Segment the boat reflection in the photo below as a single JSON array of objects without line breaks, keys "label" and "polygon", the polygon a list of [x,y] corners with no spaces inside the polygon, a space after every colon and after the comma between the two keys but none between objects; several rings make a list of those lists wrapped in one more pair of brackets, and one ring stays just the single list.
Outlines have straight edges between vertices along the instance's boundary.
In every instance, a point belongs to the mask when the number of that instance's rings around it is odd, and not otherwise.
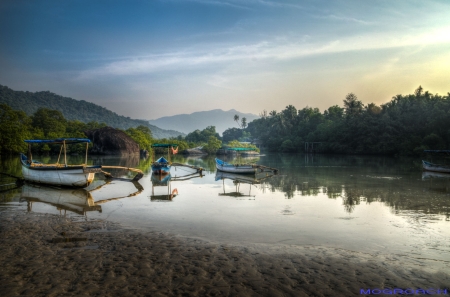
[{"label": "boat reflection", "polygon": [[[170,173],[166,175],[152,174],[151,176],[152,186],[152,193],[150,197],[151,201],[172,201],[172,199],[178,195],[178,190],[176,189],[172,190],[171,187],[171,181],[172,177]],[[155,187],[167,187],[167,193],[161,194],[156,194],[155,196]]]},{"label": "boat reflection", "polygon": [[450,173],[446,173],[427,171],[423,171],[422,174],[422,179],[423,181],[431,179],[450,179]]},{"label": "boat reflection", "polygon": [[[260,177],[253,175],[248,175],[236,174],[220,171],[216,171],[215,181],[223,180],[223,193],[219,193],[219,196],[242,197],[255,197],[255,195],[251,195],[251,189],[252,185],[261,184],[262,181],[269,178],[274,175],[268,175]],[[226,192],[225,185],[225,180],[227,179],[232,180],[233,184],[235,187],[235,192]],[[240,184],[249,184],[249,189],[248,194],[240,193]]]},{"label": "boat reflection", "polygon": [[[132,181],[131,183],[135,186],[136,190],[134,192],[120,196],[116,196],[95,201],[92,195],[92,193],[103,188],[110,183],[107,182],[91,190],[81,189],[60,188],[26,183],[23,187],[21,193],[20,201],[27,201],[27,209],[30,213],[32,211],[33,203],[40,202],[54,206],[62,215],[62,211],[64,211],[64,215],[69,211],[73,212],[80,215],[86,215],[87,212],[94,211],[102,212],[101,204],[111,201],[134,196],[142,192],[144,189],[138,182]],[[121,179],[113,179],[116,181]],[[129,183],[129,179],[125,182]]]},{"label": "boat reflection", "polygon": [[25,184],[22,189],[21,197],[21,201],[27,201],[27,210],[31,212],[33,203],[38,202],[49,204],[56,207],[60,212],[64,210],[64,214],[69,211],[82,215],[84,215],[89,211],[95,211],[102,212],[101,206],[96,204],[90,192],[84,189],[71,189],[55,188],[44,186]]},{"label": "boat reflection", "polygon": [[[170,173],[166,175],[154,174],[151,175],[152,189],[152,193],[150,197],[150,201],[170,201],[178,195],[178,191],[177,188],[172,190],[172,182],[184,181],[196,178],[202,178],[203,176],[202,171],[198,172],[189,173],[180,176]],[[163,194],[155,194],[155,187],[167,187],[167,191]]]}]

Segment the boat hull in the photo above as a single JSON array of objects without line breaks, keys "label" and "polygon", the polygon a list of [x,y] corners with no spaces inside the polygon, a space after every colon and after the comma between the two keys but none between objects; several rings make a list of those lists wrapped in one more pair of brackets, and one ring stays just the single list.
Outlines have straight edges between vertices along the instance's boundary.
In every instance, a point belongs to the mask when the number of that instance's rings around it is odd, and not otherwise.
[{"label": "boat hull", "polygon": [[170,163],[164,158],[162,157],[155,161],[151,166],[153,175],[154,174],[159,175],[165,175],[169,173],[170,171],[171,166]]},{"label": "boat hull", "polygon": [[152,173],[158,175],[166,175],[170,173],[170,166],[153,166],[152,164]]},{"label": "boat hull", "polygon": [[257,172],[257,168],[256,168],[251,165],[235,165],[229,164],[220,160],[216,158],[216,166],[217,170],[230,173],[247,174],[254,174]]},{"label": "boat hull", "polygon": [[25,180],[30,182],[50,185],[59,186],[64,186],[81,188],[89,186],[94,179],[96,173],[101,171],[101,166],[87,166],[89,167],[81,166],[54,166],[38,163],[26,164],[26,157],[21,157],[22,165],[22,173]]},{"label": "boat hull", "polygon": [[450,166],[447,165],[437,164],[432,163],[422,160],[423,169],[429,171],[435,172],[450,173]]}]

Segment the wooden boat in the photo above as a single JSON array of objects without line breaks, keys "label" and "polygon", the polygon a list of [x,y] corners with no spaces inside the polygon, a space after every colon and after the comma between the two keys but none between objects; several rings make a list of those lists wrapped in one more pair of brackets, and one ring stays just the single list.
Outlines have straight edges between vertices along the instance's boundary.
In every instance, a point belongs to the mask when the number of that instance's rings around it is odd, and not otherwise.
[{"label": "wooden boat", "polygon": [[[81,187],[81,188],[89,186],[93,181],[95,174],[102,171],[100,165],[88,166],[87,163],[87,151],[90,141],[89,139],[67,138],[59,138],[61,139],[45,140],[25,140],[29,147],[27,157],[22,152],[21,156],[22,172],[25,180],[30,182],[46,184],[58,186]],[[61,151],[58,160],[55,164],[46,164],[33,160],[31,154],[31,145],[32,143],[61,144]],[[86,160],[84,164],[74,165],[67,165],[66,146],[68,144],[72,144],[74,143],[86,143]],[[63,149],[64,151],[64,163],[60,164],[59,162]]]},{"label": "wooden boat", "polygon": [[[170,160],[170,153],[175,154],[178,152],[178,145],[176,144],[153,144],[152,147],[153,154],[152,155],[152,159],[153,161],[151,165],[152,170],[153,174],[160,175],[165,175],[169,173],[172,164]],[[167,148],[168,150],[168,159],[161,157],[155,161],[155,149],[157,149],[158,148]]]},{"label": "wooden boat", "polygon": [[[278,169],[265,166],[261,165],[251,164],[230,164],[219,159],[215,158],[216,166],[217,170],[230,173],[247,174],[255,174],[259,171],[263,172],[264,171],[270,171],[276,173],[278,172]],[[254,148],[235,147],[233,148],[227,148],[227,150],[236,152],[239,159],[241,153],[247,151],[252,151],[257,150]]]},{"label": "wooden boat", "polygon": [[169,173],[170,171],[171,165],[164,157],[160,157],[159,159],[152,163],[151,168],[152,168],[152,172],[157,175],[165,175]]},{"label": "wooden boat", "polygon": [[440,164],[436,164],[422,160],[422,165],[424,170],[429,171],[435,172],[450,173],[450,166],[448,165]]},{"label": "wooden boat", "polygon": [[257,172],[257,168],[253,165],[249,164],[230,164],[219,159],[215,158],[216,166],[217,169],[224,172],[234,173],[247,174],[254,174]]}]

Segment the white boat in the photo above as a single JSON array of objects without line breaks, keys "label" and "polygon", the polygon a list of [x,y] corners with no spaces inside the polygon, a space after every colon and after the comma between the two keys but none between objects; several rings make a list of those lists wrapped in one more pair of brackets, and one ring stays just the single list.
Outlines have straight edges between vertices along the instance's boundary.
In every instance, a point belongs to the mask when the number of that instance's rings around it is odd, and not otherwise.
[{"label": "white boat", "polygon": [[440,164],[436,164],[432,163],[422,160],[423,169],[429,171],[446,173],[450,173],[450,166],[448,165]]},{"label": "white boat", "polygon": [[216,166],[217,169],[221,171],[232,173],[250,174],[254,174],[256,173],[258,169],[256,166],[249,164],[230,164],[219,159],[215,158]]},{"label": "white boat", "polygon": [[[25,180],[31,182],[59,186],[80,187],[82,188],[90,185],[94,179],[95,173],[102,172],[101,165],[87,166],[87,149],[90,139],[64,138],[60,139],[48,140],[24,140],[29,144],[28,157],[21,153],[22,172]],[[59,158],[56,164],[46,164],[33,160],[32,159],[30,145],[33,143],[41,143],[62,144],[61,153],[64,148],[64,163],[59,164]],[[86,143],[86,159],[85,164],[73,165],[67,165],[66,149],[66,145],[70,143]]]}]

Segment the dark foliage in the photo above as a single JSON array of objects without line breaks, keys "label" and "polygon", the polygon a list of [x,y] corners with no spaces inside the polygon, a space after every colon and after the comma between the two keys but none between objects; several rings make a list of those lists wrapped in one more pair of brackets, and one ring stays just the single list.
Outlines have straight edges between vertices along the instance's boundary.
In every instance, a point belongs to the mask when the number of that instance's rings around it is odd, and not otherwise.
[{"label": "dark foliage", "polygon": [[188,134],[185,138],[186,141],[192,143],[208,143],[209,140],[211,136],[213,136],[217,139],[221,139],[220,135],[216,132],[215,126],[209,126],[202,130],[202,131],[198,130],[198,129]]},{"label": "dark foliage", "polygon": [[246,131],[250,132],[253,137],[258,138],[270,151],[295,152],[305,151],[305,142],[321,142],[317,147],[323,152],[334,153],[359,154],[411,155],[420,153],[425,149],[450,149],[450,92],[447,96],[433,95],[419,87],[413,95],[397,95],[389,102],[380,106],[372,103],[365,106],[353,93],[348,94],[344,101],[344,108],[337,106],[332,106],[322,113],[316,108],[307,107],[297,111],[295,107],[290,105],[280,112],[262,113],[260,118],[249,123]]},{"label": "dark foliage", "polygon": [[30,116],[34,114],[40,108],[44,108],[48,110],[54,110],[59,112],[68,120],[75,120],[86,123],[93,122],[105,123],[107,126],[122,129],[134,128],[140,126],[144,126],[149,128],[155,138],[176,137],[182,133],[171,130],[164,130],[150,124],[144,120],[140,120],[130,119],[129,117],[121,116],[101,106],[82,100],[76,100],[68,97],[64,97],[47,91],[41,92],[15,91],[5,86],[0,85],[0,103],[5,103],[13,109],[23,111]]}]

